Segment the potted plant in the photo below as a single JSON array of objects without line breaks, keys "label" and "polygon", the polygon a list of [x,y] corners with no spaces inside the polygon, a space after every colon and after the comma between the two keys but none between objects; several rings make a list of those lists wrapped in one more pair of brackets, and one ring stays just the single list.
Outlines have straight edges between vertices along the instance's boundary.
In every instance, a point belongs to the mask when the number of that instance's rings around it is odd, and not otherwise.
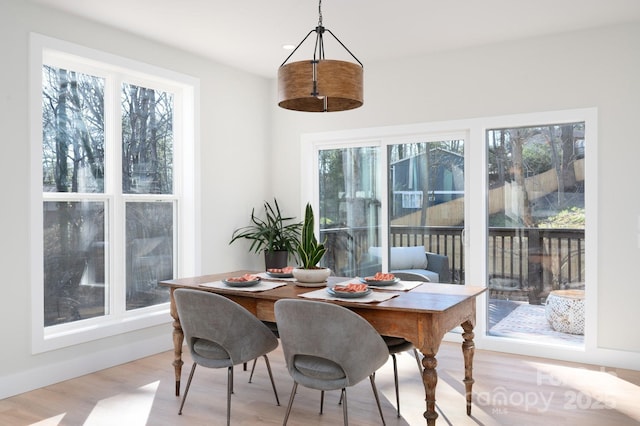
[{"label": "potted plant", "polygon": [[331,272],[329,268],[319,267],[318,264],[326,252],[324,244],[318,242],[314,233],[314,214],[310,203],[306,204],[304,221],[302,225],[301,239],[297,247],[297,252],[299,263],[298,267],[293,269],[293,275],[299,283],[307,284],[307,286],[323,285]]},{"label": "potted plant", "polygon": [[264,252],[266,269],[281,268],[287,266],[289,254],[295,255],[299,240],[302,222],[291,222],[296,218],[292,217],[283,217],[276,199],[274,197],[274,207],[268,201],[264,201],[265,219],[258,217],[255,213],[255,209],[252,209],[251,218],[251,225],[239,228],[233,232],[230,244],[239,239],[246,239],[252,241],[249,251],[257,253]]}]

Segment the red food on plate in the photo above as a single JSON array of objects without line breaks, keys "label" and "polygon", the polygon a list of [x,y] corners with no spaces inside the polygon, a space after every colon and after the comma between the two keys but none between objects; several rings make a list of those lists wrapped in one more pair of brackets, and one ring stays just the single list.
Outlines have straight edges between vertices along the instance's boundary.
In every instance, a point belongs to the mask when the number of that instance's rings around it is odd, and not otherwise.
[{"label": "red food on plate", "polygon": [[243,276],[237,277],[231,277],[226,279],[226,281],[231,282],[243,282],[259,280],[261,278],[257,275],[251,274],[244,274]]},{"label": "red food on plate", "polygon": [[391,273],[387,273],[377,272],[374,276],[366,277],[365,280],[370,281],[391,281],[395,279],[395,275]]},{"label": "red food on plate", "polygon": [[292,273],[292,272],[294,268],[295,267],[289,266],[282,268],[271,268],[267,269],[267,272],[276,273],[281,273],[285,274]]},{"label": "red food on plate", "polygon": [[334,292],[335,291],[342,292],[355,293],[367,291],[368,287],[366,284],[354,283],[350,283],[346,285],[337,285],[333,287]]}]

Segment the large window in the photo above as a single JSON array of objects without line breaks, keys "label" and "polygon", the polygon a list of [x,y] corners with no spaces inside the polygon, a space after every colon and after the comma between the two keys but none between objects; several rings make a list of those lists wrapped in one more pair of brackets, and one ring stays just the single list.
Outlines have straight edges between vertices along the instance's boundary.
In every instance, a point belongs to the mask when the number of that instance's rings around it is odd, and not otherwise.
[{"label": "large window", "polygon": [[[136,329],[135,319],[142,320],[141,326],[159,322],[149,319],[161,312],[166,314],[169,298],[168,290],[158,285],[160,280],[173,278],[180,268],[190,268],[183,264],[184,251],[189,251],[187,227],[181,227],[179,220],[188,220],[186,205],[193,180],[186,175],[195,168],[184,162],[192,161],[194,125],[192,108],[194,88],[186,77],[168,78],[163,70],[149,70],[140,64],[111,57],[107,61],[95,60],[99,53],[59,43],[50,39],[35,37],[32,67],[34,74],[40,69],[40,99],[38,107],[41,130],[38,138],[34,134],[34,164],[39,163],[40,215],[33,213],[34,225],[39,222],[34,239],[34,269],[39,266],[33,280],[34,332],[34,349],[56,346],[56,337],[75,335],[75,342],[112,334],[122,329],[122,320],[126,319]],[[81,336],[88,330],[98,328],[104,332]]]}]

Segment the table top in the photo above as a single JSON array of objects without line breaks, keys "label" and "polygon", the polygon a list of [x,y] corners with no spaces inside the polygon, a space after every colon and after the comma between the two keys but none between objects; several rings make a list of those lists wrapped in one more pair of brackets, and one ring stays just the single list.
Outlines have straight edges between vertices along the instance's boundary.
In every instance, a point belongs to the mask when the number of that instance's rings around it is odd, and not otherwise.
[{"label": "table top", "polygon": [[[354,299],[346,299],[339,301],[331,301],[342,305],[356,307],[364,307],[383,310],[399,310],[413,312],[443,312],[457,305],[466,299],[473,298],[486,291],[485,287],[427,282],[409,291],[394,291],[399,295],[384,302],[363,304]],[[197,288],[204,291],[209,291],[224,294],[230,294],[257,299],[276,300],[288,298],[296,298],[300,295],[307,292],[316,290],[319,288],[300,287],[290,282],[283,286],[270,290],[259,292],[246,292],[235,288],[223,289],[204,287],[200,284],[214,282],[229,277],[242,275],[246,273],[255,273],[255,271],[240,270],[224,273],[162,281],[160,285],[172,288]],[[329,277],[328,285],[351,279],[348,277]]]}]

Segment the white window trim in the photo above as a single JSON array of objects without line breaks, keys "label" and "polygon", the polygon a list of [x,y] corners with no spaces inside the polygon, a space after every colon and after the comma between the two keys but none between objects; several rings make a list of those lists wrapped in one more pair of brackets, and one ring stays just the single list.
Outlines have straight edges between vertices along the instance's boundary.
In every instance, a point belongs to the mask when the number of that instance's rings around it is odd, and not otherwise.
[{"label": "white window trim", "polygon": [[[199,156],[199,80],[186,75],[38,34],[30,33],[29,89],[30,115],[30,230],[31,275],[29,279],[31,287],[32,353],[39,353],[171,322],[168,303],[45,328],[44,323],[42,255],[43,251],[42,230],[43,217],[42,208],[42,111],[41,86],[43,57],[48,50],[82,59],[89,69],[94,67],[126,70],[128,75],[134,75],[134,85],[136,77],[143,79],[148,87],[148,79],[152,78],[157,84],[153,87],[181,93],[174,108],[181,111],[183,120],[174,122],[177,146],[174,153],[174,164],[183,172],[174,174],[175,194],[178,198],[177,223],[177,254],[175,275],[193,276],[201,269],[200,250],[200,238],[195,231],[200,225],[200,202],[198,198],[200,170],[196,160]],[[110,199],[110,194],[99,194],[99,199]],[[116,161],[111,157],[105,161]]]}]

